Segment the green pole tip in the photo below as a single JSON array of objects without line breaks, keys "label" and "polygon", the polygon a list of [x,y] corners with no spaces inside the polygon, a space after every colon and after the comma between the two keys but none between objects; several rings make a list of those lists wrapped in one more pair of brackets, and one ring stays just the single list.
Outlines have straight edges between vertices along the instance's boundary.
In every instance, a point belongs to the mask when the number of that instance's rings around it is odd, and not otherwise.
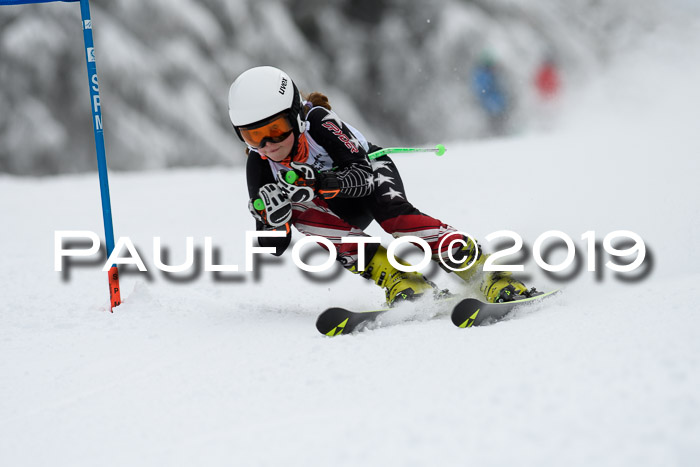
[{"label": "green pole tip", "polygon": [[438,156],[442,156],[446,151],[445,145],[439,144],[436,146],[437,151],[436,154]]},{"label": "green pole tip", "polygon": [[258,198],[253,203],[253,205],[256,210],[263,211],[265,210],[265,205],[262,199]]},{"label": "green pole tip", "polygon": [[285,175],[285,179],[287,183],[294,184],[298,179],[299,178],[296,172],[292,170],[288,171],[287,171]]}]

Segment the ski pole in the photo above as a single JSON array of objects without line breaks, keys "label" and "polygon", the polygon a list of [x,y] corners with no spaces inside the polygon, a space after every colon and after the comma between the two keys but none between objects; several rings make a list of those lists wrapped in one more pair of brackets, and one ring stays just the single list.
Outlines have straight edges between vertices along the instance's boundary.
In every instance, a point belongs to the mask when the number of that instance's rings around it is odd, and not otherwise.
[{"label": "ski pole", "polygon": [[[387,154],[401,153],[432,152],[441,157],[446,151],[445,145],[439,144],[434,148],[385,148],[368,154],[368,157],[371,161]],[[298,180],[299,176],[293,169],[285,173],[285,181],[290,184],[294,184]],[[256,210],[264,210],[265,206],[262,199],[258,198],[253,203]]]},{"label": "ski pole", "polygon": [[[441,157],[446,151],[445,145],[439,144],[434,148],[385,148],[368,154],[368,157],[371,161],[387,154],[400,153],[429,152],[432,152]],[[286,172],[285,179],[289,184],[294,184],[298,178],[298,176],[295,171],[291,170]]]},{"label": "ski pole", "polygon": [[368,159],[373,160],[387,154],[402,153],[425,152],[434,152],[438,156],[442,156],[446,151],[445,145],[439,144],[434,148],[385,148],[368,154]]},{"label": "ski pole", "polygon": [[262,199],[260,198],[258,198],[254,200],[253,205],[256,210],[260,211],[264,211],[265,209],[265,205]]}]

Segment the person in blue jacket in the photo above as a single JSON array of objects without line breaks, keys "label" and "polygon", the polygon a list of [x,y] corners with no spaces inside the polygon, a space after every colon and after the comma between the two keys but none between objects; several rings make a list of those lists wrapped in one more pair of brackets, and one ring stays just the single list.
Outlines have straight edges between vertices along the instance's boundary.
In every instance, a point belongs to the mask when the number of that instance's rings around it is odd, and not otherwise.
[{"label": "person in blue jacket", "polygon": [[509,98],[500,78],[500,72],[493,59],[488,56],[482,57],[472,73],[471,82],[472,91],[478,100],[488,119],[491,132],[495,134],[501,134],[504,132],[509,110]]}]

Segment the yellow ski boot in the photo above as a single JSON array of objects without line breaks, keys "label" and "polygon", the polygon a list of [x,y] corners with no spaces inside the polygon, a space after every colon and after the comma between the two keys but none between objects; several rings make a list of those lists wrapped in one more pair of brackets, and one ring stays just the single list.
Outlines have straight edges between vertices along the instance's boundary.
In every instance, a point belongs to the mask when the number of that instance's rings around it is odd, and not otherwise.
[{"label": "yellow ski boot", "polygon": [[[480,289],[487,301],[493,303],[510,301],[527,298],[541,294],[533,288],[530,290],[519,280],[512,278],[511,272],[488,272],[483,275],[483,279],[480,285]],[[471,239],[466,239],[467,244],[460,249],[454,256],[458,263],[452,265],[454,273],[467,283],[472,281],[482,270],[484,264],[489,255],[482,253],[477,242],[476,248]],[[472,263],[473,262],[472,266],[464,270],[458,270]]]},{"label": "yellow ski boot", "polygon": [[[409,301],[414,300],[428,292],[437,294],[439,292],[436,286],[425,278],[421,273],[415,272],[404,272],[397,269],[389,263],[386,250],[381,244],[367,265],[364,271],[358,271],[354,265],[350,270],[354,273],[361,274],[362,276],[375,282],[376,284],[385,289],[387,305],[392,306],[401,301]],[[410,264],[396,257],[397,262],[403,265],[408,265]]]},{"label": "yellow ski boot", "polygon": [[[443,260],[451,267],[447,268],[441,263],[442,268],[449,272],[453,272],[457,275],[464,281],[468,283],[473,279],[483,266],[484,262],[488,256],[481,253],[480,247],[477,242],[476,247],[472,240],[467,237],[466,244],[459,251],[453,254],[455,262],[451,262],[447,259]],[[470,268],[464,269],[463,268],[471,264]],[[474,259],[476,255],[476,260]]]},{"label": "yellow ski boot", "polygon": [[530,290],[520,281],[513,278],[511,272],[503,271],[491,272],[486,273],[480,287],[481,292],[483,293],[487,301],[492,303],[505,302],[527,298],[541,294],[533,288]]}]

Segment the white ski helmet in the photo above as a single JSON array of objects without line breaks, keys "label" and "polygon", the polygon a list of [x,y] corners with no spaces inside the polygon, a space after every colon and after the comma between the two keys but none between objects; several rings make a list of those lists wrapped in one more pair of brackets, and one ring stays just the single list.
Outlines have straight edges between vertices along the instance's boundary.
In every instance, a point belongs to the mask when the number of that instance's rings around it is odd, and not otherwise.
[{"label": "white ski helmet", "polygon": [[277,68],[269,66],[262,66],[249,69],[238,76],[229,89],[228,102],[230,119],[240,139],[243,140],[238,127],[252,126],[278,114],[285,113],[293,129],[296,138],[305,131],[305,121],[302,115],[302,98],[296,86],[288,75],[283,71]]}]

